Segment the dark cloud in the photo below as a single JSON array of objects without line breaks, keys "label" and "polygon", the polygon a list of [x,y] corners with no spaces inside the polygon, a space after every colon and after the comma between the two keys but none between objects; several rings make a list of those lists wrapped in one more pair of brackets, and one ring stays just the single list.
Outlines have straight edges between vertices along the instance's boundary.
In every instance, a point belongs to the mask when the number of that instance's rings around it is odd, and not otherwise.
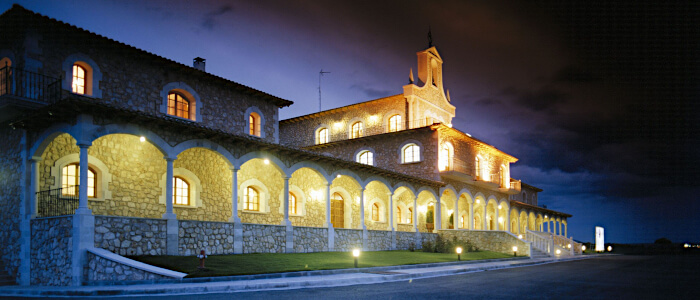
[{"label": "dark cloud", "polygon": [[217,18],[228,13],[233,11],[233,7],[227,4],[217,7],[213,10],[206,13],[202,22],[201,21],[201,26],[205,29],[209,30],[213,30],[217,23]]},{"label": "dark cloud", "polygon": [[570,83],[574,84],[583,83],[587,83],[600,82],[602,78],[596,75],[589,71],[573,65],[569,65],[559,70],[554,76],[553,81],[559,83]]},{"label": "dark cloud", "polygon": [[366,99],[375,99],[389,96],[397,94],[396,90],[379,89],[367,86],[367,85],[354,84],[350,86],[350,89],[358,90],[365,94],[368,98],[364,99],[360,99],[356,102],[366,101]]},{"label": "dark cloud", "polygon": [[516,103],[524,107],[537,111],[554,111],[557,105],[565,102],[569,97],[568,95],[556,89],[549,87],[544,87],[534,91],[521,91],[514,99]]}]

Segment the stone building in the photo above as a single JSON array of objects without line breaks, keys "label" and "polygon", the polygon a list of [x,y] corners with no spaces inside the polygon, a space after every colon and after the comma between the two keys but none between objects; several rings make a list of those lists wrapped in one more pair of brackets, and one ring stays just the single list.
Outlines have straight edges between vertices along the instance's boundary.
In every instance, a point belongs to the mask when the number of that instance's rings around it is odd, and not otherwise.
[{"label": "stone building", "polygon": [[[509,166],[517,159],[450,126],[455,110],[442,86],[442,60],[434,46],[418,53],[418,83],[404,86],[403,94],[281,121],[277,110],[292,102],[205,72],[206,60],[197,57],[190,67],[16,6],[0,15],[0,227],[1,258],[6,271],[22,285],[77,285],[106,280],[135,280],[173,277],[168,272],[131,263],[124,255],[194,255],[203,249],[212,254],[284,252],[346,251],[359,247],[368,250],[409,249],[443,234],[473,239],[480,248],[510,253],[510,246],[518,246],[527,255],[538,249],[553,254],[554,249],[574,248],[561,226],[569,216],[508,197],[521,194],[523,184],[510,178]],[[559,223],[558,235],[542,233],[546,219]]]}]

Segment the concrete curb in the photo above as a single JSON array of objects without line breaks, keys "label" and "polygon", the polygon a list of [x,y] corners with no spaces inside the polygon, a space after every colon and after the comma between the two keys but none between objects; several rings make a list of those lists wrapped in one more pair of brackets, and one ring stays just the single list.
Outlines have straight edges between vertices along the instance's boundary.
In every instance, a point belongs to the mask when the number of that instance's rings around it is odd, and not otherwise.
[{"label": "concrete curb", "polygon": [[198,282],[185,282],[150,284],[68,287],[10,287],[0,288],[0,296],[60,296],[69,297],[124,296],[172,295],[255,291],[343,286],[389,282],[433,277],[454,275],[467,273],[561,262],[585,259],[597,257],[587,255],[573,257],[559,258],[491,260],[487,262],[482,261],[476,262],[440,264],[426,264],[435,266],[413,265],[403,266],[354,269],[345,269],[347,272],[326,272],[322,274],[314,275],[249,279],[225,280]]}]

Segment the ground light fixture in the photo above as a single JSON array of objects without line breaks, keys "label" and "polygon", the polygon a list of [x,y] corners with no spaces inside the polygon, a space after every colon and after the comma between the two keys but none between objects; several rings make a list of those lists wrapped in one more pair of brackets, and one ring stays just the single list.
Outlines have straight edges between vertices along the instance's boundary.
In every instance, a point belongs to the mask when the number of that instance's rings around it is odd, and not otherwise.
[{"label": "ground light fixture", "polygon": [[611,252],[612,250],[612,246],[608,246],[607,248],[608,252]]},{"label": "ground light fixture", "polygon": [[571,244],[569,244],[566,246],[570,249],[571,248]]},{"label": "ground light fixture", "polygon": [[461,257],[462,249],[461,247],[457,247],[456,250],[457,255],[458,257],[458,261],[461,261]]},{"label": "ground light fixture", "polygon": [[357,268],[358,268],[358,259],[360,255],[360,250],[358,249],[354,249],[352,252],[352,254],[354,258],[354,267]]},{"label": "ground light fixture", "polygon": [[517,246],[513,246],[512,251],[513,249],[514,255],[515,258],[517,256],[517,252],[518,248]]},{"label": "ground light fixture", "polygon": [[556,251],[556,255],[560,255],[561,254],[561,250],[557,249]]},{"label": "ground light fixture", "polygon": [[582,248],[582,252],[586,250],[586,246],[584,245],[582,245],[581,250]]}]

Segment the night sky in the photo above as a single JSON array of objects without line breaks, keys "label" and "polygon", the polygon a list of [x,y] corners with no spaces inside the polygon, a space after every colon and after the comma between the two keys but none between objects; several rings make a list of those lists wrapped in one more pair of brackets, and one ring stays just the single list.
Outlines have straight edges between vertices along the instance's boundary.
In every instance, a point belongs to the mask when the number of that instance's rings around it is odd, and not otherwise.
[{"label": "night sky", "polygon": [[[543,189],[538,202],[555,210],[571,214],[568,234],[581,241],[594,241],[594,226],[606,227],[606,241],[624,243],[648,243],[665,236],[675,242],[700,242],[699,165],[700,24],[700,3],[663,4],[659,1],[620,1],[592,7],[584,1],[529,1],[525,4],[495,1],[251,1],[112,1],[16,1],[26,8],[190,66],[197,55],[207,59],[207,71],[296,103],[279,111],[282,120],[318,111],[319,70],[331,71],[322,78],[323,110],[401,93],[412,67],[416,73],[416,52],[428,48],[427,30],[431,27],[434,44],[444,60],[444,84],[457,108],[454,126],[520,159],[512,165],[511,176]],[[0,11],[8,10],[13,2],[2,0]]]}]

